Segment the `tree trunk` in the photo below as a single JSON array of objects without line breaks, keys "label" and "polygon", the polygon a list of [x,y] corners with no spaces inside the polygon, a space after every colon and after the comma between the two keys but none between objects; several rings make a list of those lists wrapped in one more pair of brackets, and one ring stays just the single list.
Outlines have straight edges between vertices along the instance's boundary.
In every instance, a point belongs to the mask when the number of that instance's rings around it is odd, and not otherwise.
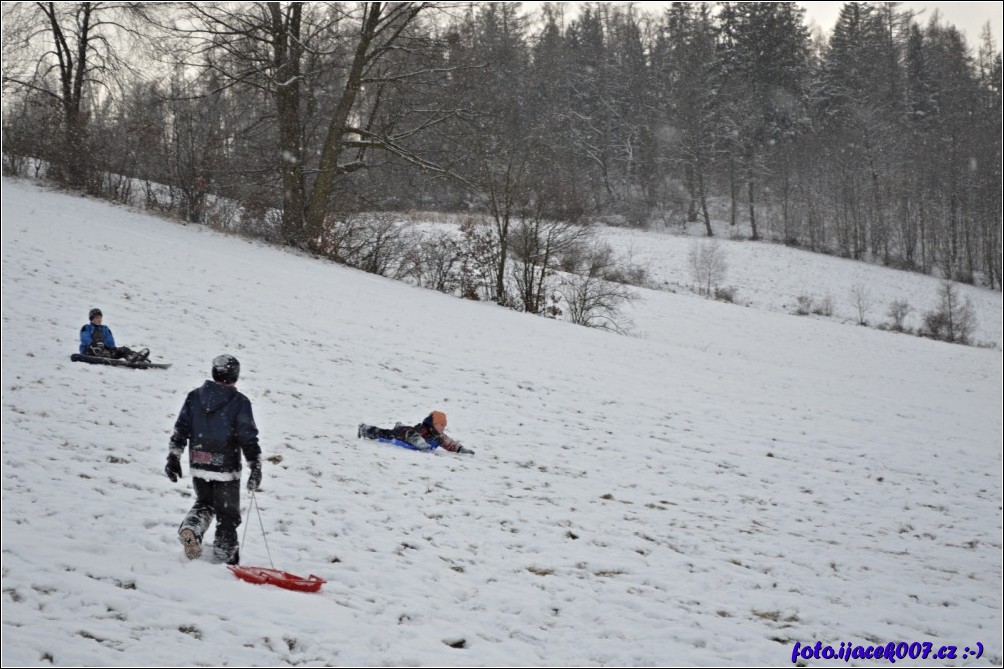
[{"label": "tree trunk", "polygon": [[698,198],[696,191],[696,187],[695,166],[689,162],[685,166],[685,181],[688,197],[687,223],[691,223],[697,221],[698,215],[696,206]]},{"label": "tree trunk", "polygon": [[696,169],[697,175],[698,193],[706,229],[706,234],[709,238],[714,236],[710,221],[708,209],[703,169],[699,164]]},{"label": "tree trunk", "polygon": [[499,261],[496,269],[495,286],[495,302],[500,305],[506,306],[508,302],[506,291],[505,281],[506,267],[508,259],[508,232],[510,223],[508,213],[502,215],[501,219],[497,219],[497,232],[499,245],[498,254]]},{"label": "tree trunk", "polygon": [[790,172],[786,161],[784,167],[785,171],[784,175],[782,193],[782,213],[784,237],[784,244],[791,244],[794,240],[790,218]]},{"label": "tree trunk", "polygon": [[316,244],[322,234],[324,221],[336,178],[340,173],[338,159],[344,149],[346,128],[351,111],[362,88],[362,73],[369,59],[368,52],[381,20],[383,3],[375,2],[367,5],[357,46],[342,94],[331,120],[321,154],[316,180],[306,206],[305,227],[306,241],[309,246]]},{"label": "tree trunk", "polygon": [[293,3],[288,9],[288,15],[284,16],[279,3],[268,3],[272,21],[271,30],[273,39],[276,80],[275,100],[279,133],[280,168],[282,187],[282,237],[284,244],[295,245],[304,242],[304,187],[302,168],[302,127],[300,113],[300,62],[302,54],[300,39],[300,27],[302,12],[302,3]]},{"label": "tree trunk", "polygon": [[748,201],[750,225],[752,234],[751,238],[754,242],[760,239],[757,228],[754,201],[754,185],[753,170],[752,166],[749,166],[747,176]]},{"label": "tree trunk", "polygon": [[62,153],[58,156],[63,180],[73,188],[82,188],[88,178],[90,155],[86,150],[86,117],[81,111],[84,82],[88,74],[88,49],[91,38],[91,19],[94,8],[90,2],[80,3],[76,27],[69,35],[76,38],[76,54],[72,48],[57,17],[55,3],[38,3],[48,20],[54,44],[54,52],[57,57],[61,93],[59,97],[63,113],[63,142]]},{"label": "tree trunk", "polygon": [[737,224],[737,183],[734,157],[730,155],[729,168],[730,194],[730,225],[734,228]]}]

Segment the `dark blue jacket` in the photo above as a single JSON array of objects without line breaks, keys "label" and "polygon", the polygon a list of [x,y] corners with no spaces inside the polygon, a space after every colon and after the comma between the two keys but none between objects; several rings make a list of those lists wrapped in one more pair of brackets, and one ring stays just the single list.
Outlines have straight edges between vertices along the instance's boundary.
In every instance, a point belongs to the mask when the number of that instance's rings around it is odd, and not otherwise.
[{"label": "dark blue jacket", "polygon": [[175,425],[170,448],[171,452],[180,456],[188,444],[191,476],[207,480],[222,481],[239,480],[241,471],[241,451],[248,462],[259,460],[261,451],[258,442],[258,432],[253,416],[250,400],[233,387],[207,380],[203,385],[188,394]]},{"label": "dark blue jacket", "polygon": [[112,333],[108,326],[103,325],[97,326],[92,323],[87,323],[80,329],[80,354],[87,354],[87,350],[94,340],[94,329],[100,328],[106,348],[111,350],[116,348]]}]

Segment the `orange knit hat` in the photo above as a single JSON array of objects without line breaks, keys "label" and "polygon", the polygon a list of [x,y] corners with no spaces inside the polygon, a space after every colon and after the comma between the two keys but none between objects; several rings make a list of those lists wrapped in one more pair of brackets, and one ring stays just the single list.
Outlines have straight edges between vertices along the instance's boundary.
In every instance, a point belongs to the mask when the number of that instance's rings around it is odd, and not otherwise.
[{"label": "orange knit hat", "polygon": [[444,412],[434,411],[429,416],[429,420],[435,431],[441,434],[444,432],[447,426],[447,418]]}]

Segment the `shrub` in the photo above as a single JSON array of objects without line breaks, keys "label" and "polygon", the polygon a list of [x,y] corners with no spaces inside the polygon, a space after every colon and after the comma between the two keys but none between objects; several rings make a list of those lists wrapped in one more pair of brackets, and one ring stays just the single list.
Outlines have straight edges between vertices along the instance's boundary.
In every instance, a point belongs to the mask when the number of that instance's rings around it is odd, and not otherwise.
[{"label": "shrub", "polygon": [[444,232],[434,232],[424,236],[405,253],[397,274],[402,278],[411,278],[420,286],[451,294],[457,291],[460,286],[460,275],[461,253],[459,241],[451,234]]},{"label": "shrub", "polygon": [[920,334],[939,340],[966,344],[970,343],[972,334],[976,327],[976,321],[975,312],[971,301],[967,296],[963,301],[959,296],[954,283],[950,281],[944,281],[939,291],[939,303],[933,310],[926,313],[923,318],[924,324]]},{"label": "shrub", "polygon": [[867,325],[866,315],[873,302],[870,291],[863,283],[855,283],[851,289],[851,300],[857,311],[858,315],[858,325]]},{"label": "shrub", "polygon": [[[624,334],[632,327],[630,321],[621,315],[621,307],[636,298],[636,294],[621,283],[611,278],[617,275],[620,270],[609,246],[604,244],[593,244],[583,255],[584,264],[574,273],[568,274],[562,283],[559,292],[570,321],[578,325],[611,330]],[[560,311],[556,304],[550,309]]]},{"label": "shrub", "polygon": [[697,284],[699,293],[711,297],[713,293],[713,288],[717,288],[718,284],[725,279],[727,268],[727,264],[724,252],[716,241],[706,241],[704,242],[695,242],[691,246],[688,258],[692,277]]},{"label": "shrub", "polygon": [[636,297],[634,293],[624,285],[608,281],[596,275],[586,274],[582,275],[569,275],[561,285],[560,292],[566,306],[570,321],[575,324],[614,331],[621,334],[626,334],[631,326],[630,320],[624,318],[620,312],[620,307]]},{"label": "shrub", "polygon": [[831,317],[834,313],[833,300],[830,295],[827,295],[815,303],[812,313],[816,315],[827,317]]},{"label": "shrub", "polygon": [[408,266],[405,260],[408,250],[416,245],[413,236],[400,224],[389,215],[350,215],[326,221],[319,249],[324,256],[364,271],[384,276],[397,276],[398,271]]},{"label": "shrub", "polygon": [[733,287],[716,287],[714,293],[714,299],[720,301],[731,303],[735,302],[736,289]]},{"label": "shrub", "polygon": [[895,300],[890,305],[887,314],[892,320],[891,329],[898,332],[904,332],[904,322],[906,317],[913,309],[906,300]]}]

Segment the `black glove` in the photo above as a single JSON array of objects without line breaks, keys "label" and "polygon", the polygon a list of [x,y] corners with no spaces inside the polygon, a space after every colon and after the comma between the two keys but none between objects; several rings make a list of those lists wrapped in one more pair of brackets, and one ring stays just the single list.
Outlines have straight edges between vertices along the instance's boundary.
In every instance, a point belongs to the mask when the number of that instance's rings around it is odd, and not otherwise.
[{"label": "black glove", "polygon": [[172,453],[170,453],[167,458],[167,462],[164,470],[167,477],[173,482],[177,482],[178,479],[183,477],[179,455]]},{"label": "black glove", "polygon": [[250,492],[258,490],[262,479],[262,469],[260,459],[248,462],[250,471],[246,489]]},{"label": "black glove", "polygon": [[473,455],[474,455],[474,451],[463,446],[460,446],[457,452],[458,454]]}]

